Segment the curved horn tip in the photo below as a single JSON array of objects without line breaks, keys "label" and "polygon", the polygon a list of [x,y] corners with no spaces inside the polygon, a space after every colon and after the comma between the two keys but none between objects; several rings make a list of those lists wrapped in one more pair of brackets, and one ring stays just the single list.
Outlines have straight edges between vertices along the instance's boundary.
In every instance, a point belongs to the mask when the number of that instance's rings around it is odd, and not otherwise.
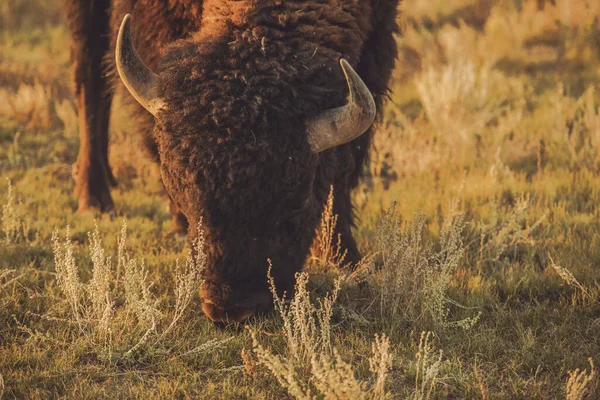
[{"label": "curved horn tip", "polygon": [[350,64],[346,59],[342,58],[341,58],[339,62],[341,67],[343,70],[345,74],[347,74],[347,70],[352,68]]},{"label": "curved horn tip", "polygon": [[116,50],[116,65],[118,73],[123,83],[130,93],[146,110],[155,115],[159,109],[163,108],[164,104],[161,99],[156,96],[156,86],[157,76],[141,59],[137,53],[132,42],[131,33],[131,14],[126,14],[123,18],[117,37]]},{"label": "curved horn tip", "polygon": [[126,23],[128,23],[131,18],[131,14],[129,13],[127,13],[123,18],[121,25],[122,26]]},{"label": "curved horn tip", "polygon": [[366,132],[373,123],[377,113],[375,99],[367,86],[358,74],[352,67],[349,62],[342,58],[339,62],[345,76],[349,90],[348,103],[344,106],[324,111],[318,116],[308,121],[307,125],[309,142],[314,152],[318,152],[347,143]]},{"label": "curved horn tip", "polygon": [[348,86],[350,90],[349,94],[351,101],[355,95],[361,97],[365,107],[364,110],[366,112],[365,119],[372,118],[372,123],[375,119],[376,115],[376,105],[371,92],[357,72],[354,69],[346,59],[342,58],[340,60],[340,64],[345,76]]},{"label": "curved horn tip", "polygon": [[119,49],[121,42],[122,44],[123,37],[126,33],[129,38],[130,34],[130,26],[131,14],[127,13],[123,18],[118,32],[117,41],[117,49]]}]

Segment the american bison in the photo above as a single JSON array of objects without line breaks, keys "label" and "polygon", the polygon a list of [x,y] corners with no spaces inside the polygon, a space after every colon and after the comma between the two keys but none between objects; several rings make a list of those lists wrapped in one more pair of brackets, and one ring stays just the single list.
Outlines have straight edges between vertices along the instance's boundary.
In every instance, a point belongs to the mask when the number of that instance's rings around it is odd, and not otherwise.
[{"label": "american bison", "polygon": [[72,37],[72,57],[81,136],[80,151],[74,170],[79,209],[113,210],[110,187],[116,184],[108,163],[108,123],[113,93],[125,86],[125,101],[132,103],[131,115],[146,147],[158,164],[173,213],[174,229],[194,238],[201,218],[206,239],[207,266],[201,295],[204,313],[215,322],[240,321],[272,304],[266,281],[267,259],[272,260],[275,283],[280,291],[293,291],[294,276],[303,266],[331,184],[335,192],[334,211],[339,217],[337,229],[348,252],[348,260],[355,262],[361,257],[351,232],[353,217],[350,190],[355,187],[367,159],[377,110],[381,110],[396,56],[396,16],[399,0],[112,0],[67,0],[68,19]]}]

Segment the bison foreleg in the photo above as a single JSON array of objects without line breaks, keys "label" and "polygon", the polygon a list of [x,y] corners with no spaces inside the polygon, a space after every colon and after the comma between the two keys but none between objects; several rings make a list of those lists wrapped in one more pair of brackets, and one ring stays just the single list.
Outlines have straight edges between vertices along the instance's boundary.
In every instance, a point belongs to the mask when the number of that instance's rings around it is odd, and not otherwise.
[{"label": "bison foreleg", "polygon": [[102,60],[109,47],[108,31],[110,0],[97,1],[67,0],[68,20],[72,38],[71,56],[73,65],[75,94],[79,117],[80,135],[80,143],[79,154],[74,169],[76,184],[75,193],[78,198],[79,212],[93,208],[104,212],[112,210],[114,206],[110,193],[110,186],[117,184],[108,164],[108,126],[112,96],[108,79],[104,73]]}]

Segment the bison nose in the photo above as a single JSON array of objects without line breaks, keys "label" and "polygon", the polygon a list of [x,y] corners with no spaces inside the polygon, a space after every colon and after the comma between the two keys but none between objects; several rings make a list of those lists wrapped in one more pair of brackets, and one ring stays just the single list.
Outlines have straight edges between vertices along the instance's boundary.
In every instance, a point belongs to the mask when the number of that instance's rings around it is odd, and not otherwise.
[{"label": "bison nose", "polygon": [[206,316],[212,321],[219,324],[223,324],[227,325],[241,322],[255,314],[256,308],[255,306],[237,306],[226,309],[218,306],[208,299],[202,299],[202,308]]}]

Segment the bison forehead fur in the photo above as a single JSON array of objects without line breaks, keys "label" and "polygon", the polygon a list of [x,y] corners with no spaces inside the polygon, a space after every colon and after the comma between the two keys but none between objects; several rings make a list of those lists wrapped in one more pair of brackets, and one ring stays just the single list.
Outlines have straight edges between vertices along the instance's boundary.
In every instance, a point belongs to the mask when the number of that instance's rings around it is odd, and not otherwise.
[{"label": "bison forehead fur", "polygon": [[[334,212],[339,215],[338,230],[350,261],[357,261],[360,256],[351,232],[353,220],[350,190],[356,186],[368,153],[373,128],[353,141],[319,153],[312,151],[307,138],[306,121],[324,111],[344,104],[348,91],[338,63],[340,57],[348,60],[373,94],[379,113],[387,89],[396,55],[396,11],[400,0],[219,0],[189,1],[115,0],[105,11],[110,14],[111,46],[105,57],[113,88],[120,86],[113,57],[119,24],[126,13],[132,14],[132,40],[140,57],[157,75],[157,92],[165,106],[153,116],[138,106],[133,113],[150,152],[160,164],[163,181],[176,211],[182,212],[190,223],[189,237],[194,237],[196,224],[201,218],[206,232],[208,261],[205,294],[217,306],[222,307],[243,302],[251,291],[266,290],[267,257],[273,261],[273,274],[279,289],[290,290],[296,273],[304,262],[331,184],[335,192]],[[74,52],[75,64],[85,64],[85,59]],[[79,1],[69,0],[72,9]]]}]

